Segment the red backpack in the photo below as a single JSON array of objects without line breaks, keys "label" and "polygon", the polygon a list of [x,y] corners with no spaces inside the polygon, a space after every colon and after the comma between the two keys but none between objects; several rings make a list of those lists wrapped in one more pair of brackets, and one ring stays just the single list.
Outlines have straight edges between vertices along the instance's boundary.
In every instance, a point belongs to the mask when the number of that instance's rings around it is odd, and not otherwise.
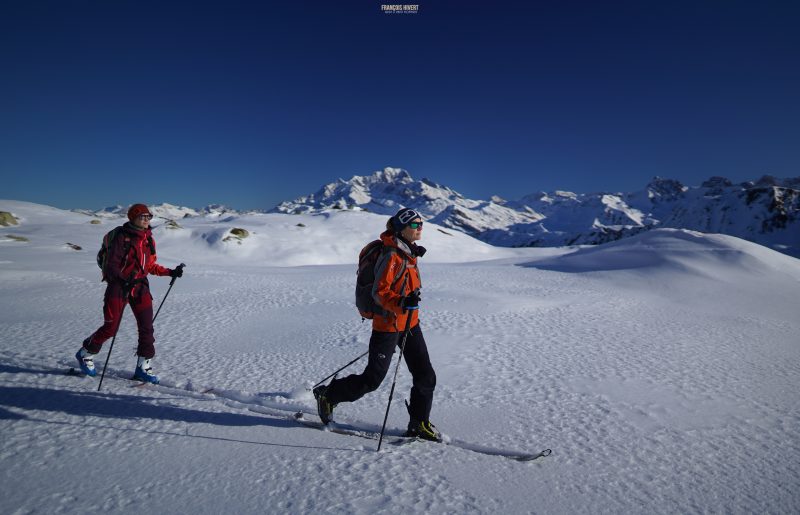
[{"label": "red backpack", "polygon": [[392,281],[392,288],[405,272],[407,259],[404,253],[395,247],[386,245],[379,239],[371,242],[362,249],[359,255],[358,267],[355,294],[356,306],[363,319],[371,319],[376,315],[388,315],[389,313],[380,306],[372,296],[372,292],[375,280],[375,267],[380,257],[389,252],[396,252],[403,257],[403,264]]},{"label": "red backpack", "polygon": [[[96,257],[97,265],[101,269],[102,275],[101,282],[107,281],[106,265],[107,266],[109,248],[116,236],[121,232],[123,233],[124,241],[123,256],[127,256],[131,245],[131,240],[129,236],[125,234],[122,226],[118,226],[107,233],[103,238],[101,246]],[[152,253],[155,253],[155,247],[152,237],[148,235],[147,243],[150,248]]]}]

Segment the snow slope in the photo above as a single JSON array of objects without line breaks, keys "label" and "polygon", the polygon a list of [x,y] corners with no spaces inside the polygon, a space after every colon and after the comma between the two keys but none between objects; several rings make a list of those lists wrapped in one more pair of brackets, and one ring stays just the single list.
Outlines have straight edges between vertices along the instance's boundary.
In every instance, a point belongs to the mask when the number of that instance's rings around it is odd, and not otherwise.
[{"label": "snow slope", "polygon": [[[217,211],[205,215],[174,219],[159,209],[154,209],[155,215],[152,225],[160,257],[184,261],[188,252],[193,263],[219,264],[229,262],[246,266],[289,266],[352,263],[364,245],[378,237],[385,227],[388,216],[369,213],[333,210],[304,215],[294,215],[257,213],[220,215]],[[87,212],[71,212],[45,206],[18,201],[0,200],[0,210],[14,214],[22,223],[0,233],[0,242],[7,242],[10,235],[28,238],[32,247],[43,249],[68,249],[67,242],[97,252],[103,234],[128,220],[120,215],[99,217]],[[425,256],[426,262],[461,262],[521,255],[519,249],[497,248],[459,232],[429,223],[425,226],[425,242],[431,251]],[[233,229],[245,229],[247,236],[237,237]]]},{"label": "snow slope", "polygon": [[[87,215],[19,202],[0,201],[0,210],[14,212],[22,223],[0,230],[0,508],[3,513],[136,513],[146,510],[168,513],[388,513],[411,512],[454,513],[795,513],[800,505],[800,402],[795,392],[800,378],[799,261],[736,238],[662,229],[591,249],[497,249],[426,226],[423,242],[431,251],[421,262],[424,284],[422,322],[438,381],[432,420],[450,438],[513,449],[553,449],[552,456],[524,464],[455,447],[423,443],[385,447],[377,454],[372,440],[308,429],[289,419],[296,409],[314,409],[306,387],[366,350],[369,332],[351,304],[355,248],[381,231],[385,217],[251,215],[230,219],[177,220],[184,228],[156,230],[160,260],[168,267],[186,261],[186,275],[177,281],[156,323],[157,369],[166,387],[136,387],[124,378],[134,366],[135,324],[128,313],[123,321],[101,393],[95,380],[63,375],[81,341],[101,323],[102,286],[93,260],[99,238],[113,223],[90,224]],[[390,380],[377,391],[336,410],[338,421],[372,429],[381,424]],[[388,425],[393,432],[403,427],[410,376],[402,367]],[[168,280],[152,278],[155,301],[163,299]],[[250,237],[223,241],[234,227],[248,229]],[[1,238],[11,233],[29,241]]]}]

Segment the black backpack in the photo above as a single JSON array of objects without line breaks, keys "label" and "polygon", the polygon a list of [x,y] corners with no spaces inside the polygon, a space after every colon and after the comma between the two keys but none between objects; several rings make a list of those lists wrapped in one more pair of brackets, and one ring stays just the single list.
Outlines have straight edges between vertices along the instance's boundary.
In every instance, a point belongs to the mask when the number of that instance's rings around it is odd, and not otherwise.
[{"label": "black backpack", "polygon": [[385,315],[389,313],[379,305],[372,296],[372,292],[375,279],[375,267],[380,257],[389,252],[398,252],[403,258],[403,264],[391,283],[393,287],[401,277],[406,269],[407,258],[404,253],[399,251],[396,247],[384,245],[381,240],[375,240],[366,245],[361,251],[359,255],[358,267],[355,294],[356,306],[363,319],[372,319],[376,315]]}]

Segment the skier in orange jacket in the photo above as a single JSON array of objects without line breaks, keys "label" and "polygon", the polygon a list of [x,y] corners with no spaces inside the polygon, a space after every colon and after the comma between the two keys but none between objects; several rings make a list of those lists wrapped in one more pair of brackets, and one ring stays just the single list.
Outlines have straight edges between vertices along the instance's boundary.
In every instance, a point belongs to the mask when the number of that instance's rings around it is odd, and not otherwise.
[{"label": "skier in orange jacket", "polygon": [[372,320],[373,327],[369,345],[368,363],[362,373],[334,380],[327,386],[323,385],[313,389],[321,419],[326,425],[330,420],[335,406],[341,402],[352,402],[377,389],[387,374],[395,348],[400,344],[403,331],[410,316],[409,332],[405,345],[403,356],[412,375],[413,381],[408,409],[410,418],[406,435],[438,441],[442,436],[429,420],[436,381],[436,377],[419,323],[419,309],[421,280],[416,260],[424,255],[426,249],[414,243],[422,238],[423,219],[414,209],[404,208],[389,219],[385,232],[380,237],[385,247],[390,247],[390,251],[382,252],[375,266],[375,279],[372,295],[384,313],[376,313]]}]

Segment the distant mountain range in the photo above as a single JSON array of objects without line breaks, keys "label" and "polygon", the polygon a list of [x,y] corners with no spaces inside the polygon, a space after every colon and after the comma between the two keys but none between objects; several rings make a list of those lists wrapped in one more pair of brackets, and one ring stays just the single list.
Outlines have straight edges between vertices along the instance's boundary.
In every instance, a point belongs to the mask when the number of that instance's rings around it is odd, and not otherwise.
[{"label": "distant mountain range", "polygon": [[[766,175],[757,180],[735,184],[723,177],[712,177],[697,187],[688,187],[675,180],[655,177],[641,190],[628,193],[600,193],[578,194],[566,191],[540,192],[527,195],[518,200],[506,200],[496,197],[486,200],[469,199],[448,187],[426,179],[416,180],[404,169],[386,168],[367,176],[355,176],[348,180],[340,179],[309,195],[281,203],[268,212],[291,214],[312,214],[329,210],[355,210],[390,215],[402,207],[412,207],[434,224],[463,232],[492,245],[510,247],[540,246],[544,247],[599,244],[617,240],[655,228],[673,228],[731,235],[763,245],[792,256],[800,257],[800,177],[781,179]],[[219,217],[246,214],[221,205],[211,205],[199,210],[163,204],[150,209],[159,217],[175,220],[189,216]],[[116,206],[90,214],[112,217],[125,214],[127,207]]]},{"label": "distant mountain range", "polygon": [[511,202],[494,196],[491,200],[472,200],[449,188],[426,179],[416,180],[404,169],[386,168],[367,176],[356,176],[346,181],[342,179],[324,186],[315,193],[279,204],[271,211],[290,214],[313,213],[331,209],[363,210],[390,215],[402,207],[412,207],[433,223],[464,232],[493,245],[504,246],[554,246],[598,244],[616,240],[654,228],[676,228],[731,235],[755,242],[800,258],[800,177],[785,179],[765,176],[757,180],[736,184],[723,177],[712,177],[697,187],[688,187],[675,180],[656,177],[641,190],[628,193],[602,193],[578,194],[562,191],[534,193]]},{"label": "distant mountain range", "polygon": [[[151,211],[155,216],[170,220],[176,220],[187,217],[205,216],[209,217],[234,216],[259,212],[260,211],[249,211],[243,212],[218,204],[213,204],[199,210],[193,208],[171,205],[173,204],[164,203],[160,205],[154,205],[148,206]],[[76,209],[72,211],[90,215],[102,218],[114,218],[127,215],[128,206],[115,205],[98,211],[94,211],[83,209]]]}]

